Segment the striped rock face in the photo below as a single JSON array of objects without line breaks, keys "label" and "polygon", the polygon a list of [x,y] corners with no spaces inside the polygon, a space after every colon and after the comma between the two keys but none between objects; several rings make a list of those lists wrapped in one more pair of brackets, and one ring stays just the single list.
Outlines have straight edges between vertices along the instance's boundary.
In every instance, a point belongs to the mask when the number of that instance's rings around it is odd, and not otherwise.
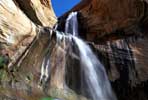
[{"label": "striped rock face", "polygon": [[80,34],[82,34],[86,36],[88,40],[93,41],[94,39],[98,39],[104,37],[104,36],[109,34],[118,30],[125,30],[127,31],[126,34],[130,34],[131,29],[136,29],[140,22],[141,24],[143,23],[143,19],[145,19],[144,23],[146,24],[147,21],[146,20],[147,18],[143,16],[147,16],[147,10],[146,12],[147,7],[148,7],[144,1],[140,0],[82,0],[81,2],[65,14],[60,18],[64,18],[63,19],[72,11],[76,11],[80,12],[79,17],[79,24]]},{"label": "striped rock face", "polygon": [[110,33],[118,29],[122,29],[130,26],[131,25],[135,24],[143,17],[144,13],[144,6],[143,2],[140,1],[142,0],[82,0],[82,2],[71,10],[77,10],[79,9],[82,14],[82,15],[84,18],[87,31],[88,34],[98,34],[99,38],[100,37],[106,34],[106,33]]},{"label": "striped rock face", "polygon": [[1,0],[0,3],[0,44],[0,55],[8,55],[12,61],[15,61],[21,55],[26,48],[32,41],[36,35],[37,33],[37,27],[35,26],[47,26],[52,27],[56,22],[56,18],[52,8],[50,0],[24,0],[26,1],[20,0]]}]

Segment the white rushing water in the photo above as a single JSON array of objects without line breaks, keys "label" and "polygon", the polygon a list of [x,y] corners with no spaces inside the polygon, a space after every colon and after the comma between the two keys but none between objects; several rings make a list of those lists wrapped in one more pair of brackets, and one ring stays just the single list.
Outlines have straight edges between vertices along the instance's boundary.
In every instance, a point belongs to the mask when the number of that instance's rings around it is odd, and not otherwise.
[{"label": "white rushing water", "polygon": [[[41,73],[40,80],[41,82],[43,78],[44,78],[46,82],[49,76],[48,73],[49,75],[49,59],[48,61],[45,57],[44,59],[41,67]],[[47,61],[46,62],[46,60],[47,60]]]},{"label": "white rushing water", "polygon": [[[40,85],[44,85],[42,84],[44,83],[48,80],[49,76],[50,62],[50,60],[48,56],[44,56],[46,57],[44,58],[42,63],[41,70],[40,81]],[[47,55],[48,55],[48,54],[47,53]]]},{"label": "white rushing water", "polygon": [[[75,36],[79,35],[78,34],[78,23],[77,16],[77,12],[72,12],[68,17],[66,21],[65,28],[65,33],[70,33]],[[49,77],[49,75],[50,63],[49,65],[50,61],[49,58],[45,57],[44,57],[41,68],[40,83],[46,82]],[[57,31],[56,34],[57,38],[57,42],[59,42],[64,35],[60,34],[61,33]],[[56,24],[54,28],[55,32],[58,26],[58,24]]]},{"label": "white rushing water", "polygon": [[69,33],[75,36],[78,36],[78,23],[77,16],[77,12],[72,12],[68,17],[66,21],[65,28],[65,33]]},{"label": "white rushing water", "polygon": [[86,85],[87,84],[89,89],[88,89],[90,94],[93,99],[94,100],[116,100],[116,99],[112,91],[109,81],[107,77],[106,71],[105,71],[104,67],[93,53],[89,46],[83,41],[82,40],[75,37],[73,37],[74,40],[79,49],[80,55],[80,57],[81,71],[82,69],[84,73],[84,77],[86,81]]},{"label": "white rushing water", "polygon": [[[100,62],[90,48],[84,41],[78,38],[77,39],[78,33],[77,12],[73,12],[68,16],[65,29],[65,32],[73,32],[70,34],[73,34],[73,39],[75,43],[79,50],[80,56],[81,71],[82,69],[84,73],[84,80],[86,80],[86,84],[87,84],[90,95],[93,100],[116,100],[116,98],[113,92],[112,91],[109,80],[108,79],[106,72],[103,65]],[[68,26],[70,25],[75,25],[73,26]]]},{"label": "white rushing water", "polygon": [[[57,39],[56,42],[60,44],[61,41],[59,41],[63,39],[61,38],[68,38],[70,41],[67,41],[73,44],[75,44],[75,47],[77,47],[79,52],[80,67],[82,73],[81,80],[83,80],[86,85],[87,91],[89,94],[90,100],[116,100],[116,98],[111,88],[110,82],[109,81],[104,67],[101,63],[97,58],[91,49],[88,44],[84,43],[86,42],[79,38],[78,37],[78,25],[77,16],[77,12],[72,12],[68,17],[66,21],[65,30],[66,33],[70,33],[67,35],[63,34],[62,32],[58,32],[58,30],[55,34]],[[41,68],[41,74],[40,81],[45,80],[43,81],[47,81],[47,80],[49,76],[50,59],[48,53],[47,54],[44,59]],[[80,84],[83,85],[83,82]],[[72,41],[70,40],[74,40]],[[76,55],[78,55],[77,53]],[[77,81],[76,79],[75,81]],[[85,89],[85,86],[84,87]]]}]

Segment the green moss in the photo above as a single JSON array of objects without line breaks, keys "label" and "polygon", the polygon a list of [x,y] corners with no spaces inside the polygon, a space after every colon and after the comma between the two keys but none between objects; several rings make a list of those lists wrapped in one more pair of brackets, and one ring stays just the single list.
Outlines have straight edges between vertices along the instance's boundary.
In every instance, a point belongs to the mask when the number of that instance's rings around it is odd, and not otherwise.
[{"label": "green moss", "polygon": [[3,56],[0,56],[0,83],[4,82],[9,81],[10,77],[9,79],[8,75],[9,77],[7,69],[6,60]]},{"label": "green moss", "polygon": [[0,68],[3,68],[5,66],[5,62],[4,64],[5,60],[4,57],[0,56]]}]

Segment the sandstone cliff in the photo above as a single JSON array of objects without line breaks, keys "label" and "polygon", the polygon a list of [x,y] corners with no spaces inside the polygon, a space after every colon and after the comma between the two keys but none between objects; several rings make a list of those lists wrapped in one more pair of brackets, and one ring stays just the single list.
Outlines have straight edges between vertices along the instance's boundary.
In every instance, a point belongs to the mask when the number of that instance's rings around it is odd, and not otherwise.
[{"label": "sandstone cliff", "polygon": [[38,27],[42,26],[46,26],[51,27],[56,23],[56,17],[51,6],[51,4],[50,0],[24,0],[26,1],[18,0],[1,0],[0,3],[0,54],[9,56],[11,61],[11,62],[15,62],[22,54],[28,45],[32,42],[34,38],[38,33]]},{"label": "sandstone cliff", "polygon": [[[57,19],[53,11],[50,0],[0,0],[0,63],[1,61],[0,70],[0,99],[3,100],[11,100],[15,99],[20,100],[23,98],[27,100],[35,100],[39,99],[42,94],[43,97],[43,92],[42,92],[38,89],[37,85],[33,85],[32,91],[33,90],[34,91],[33,95],[31,92],[30,96],[26,95],[25,91],[29,89],[30,86],[27,86],[25,81],[24,80],[27,74],[28,75],[30,76],[35,75],[30,72],[31,70],[37,74],[33,67],[31,67],[33,64],[36,68],[39,60],[39,63],[43,62],[42,61],[42,50],[46,48],[47,39],[45,39],[49,36],[45,35],[45,36],[39,33],[46,33],[44,32],[40,32],[40,28],[42,27],[46,27],[47,26],[52,28],[56,22],[58,20]],[[30,54],[29,52],[29,56],[34,58],[32,59],[28,59],[31,63],[27,62],[30,66],[30,70],[29,67],[25,66],[27,70],[23,70],[25,73],[25,77],[23,71],[21,76],[21,70],[18,74],[17,72],[19,71],[14,71],[14,69],[17,69],[17,65],[19,66],[22,61],[26,58],[30,49],[34,49],[34,51]],[[12,89],[12,85],[14,81],[14,86],[16,86],[16,89]],[[17,81],[20,86],[19,85],[18,86],[15,80],[20,80],[18,81]],[[40,36],[44,37],[43,39],[41,38],[40,40]],[[26,83],[31,85],[33,83]],[[16,78],[13,77],[18,77]]]}]

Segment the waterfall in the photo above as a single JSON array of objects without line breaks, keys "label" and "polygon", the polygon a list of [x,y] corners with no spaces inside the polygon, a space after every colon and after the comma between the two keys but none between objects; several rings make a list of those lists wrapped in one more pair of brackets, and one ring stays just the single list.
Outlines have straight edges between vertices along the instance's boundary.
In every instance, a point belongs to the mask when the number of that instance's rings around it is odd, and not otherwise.
[{"label": "waterfall", "polygon": [[111,89],[111,87],[105,71],[104,67],[93,53],[88,45],[83,41],[82,40],[75,37],[72,38],[74,38],[74,42],[75,42],[79,49],[80,55],[80,61],[81,67],[84,73],[84,77],[86,81],[86,83],[88,87],[89,92],[93,99],[94,100],[116,100],[114,95]]},{"label": "waterfall", "polygon": [[68,17],[66,21],[65,28],[65,33],[69,33],[75,36],[78,36],[78,23],[77,16],[77,12],[72,12]]},{"label": "waterfall", "polygon": [[88,92],[89,92],[92,99],[95,100],[116,100],[116,98],[113,92],[112,91],[107,75],[103,65],[100,62],[90,48],[84,41],[78,38],[77,39],[78,33],[78,29],[77,16],[77,12],[72,12],[68,17],[66,23],[65,32],[72,32],[71,34],[73,35],[73,39],[75,43],[78,48],[80,55],[80,64],[82,72],[84,72],[84,79],[86,82],[88,88]]},{"label": "waterfall", "polygon": [[[68,17],[66,21],[65,29],[65,33],[56,31],[54,34],[55,34],[55,43],[52,47],[54,48],[48,47],[50,50],[48,50],[45,54],[41,68],[40,82],[42,83],[44,82],[45,84],[50,76],[50,87],[55,86],[61,89],[64,89],[65,87],[66,82],[65,81],[66,64],[69,60],[68,56],[73,56],[78,60],[80,64],[79,68],[81,71],[80,79],[82,79],[78,81],[81,81],[80,91],[81,91],[82,95],[86,96],[92,100],[116,100],[116,98],[112,90],[104,67],[92,51],[88,44],[84,43],[86,42],[79,38],[78,37],[78,29],[77,12],[72,12]],[[74,52],[73,50],[70,49],[72,49],[74,48],[72,47],[77,48],[78,52]],[[67,65],[71,68],[72,65]],[[51,41],[49,44],[52,43]],[[76,53],[80,52],[79,53],[79,54]],[[79,80],[74,80],[77,81]],[[82,93],[83,92],[84,90],[84,93]]]}]

